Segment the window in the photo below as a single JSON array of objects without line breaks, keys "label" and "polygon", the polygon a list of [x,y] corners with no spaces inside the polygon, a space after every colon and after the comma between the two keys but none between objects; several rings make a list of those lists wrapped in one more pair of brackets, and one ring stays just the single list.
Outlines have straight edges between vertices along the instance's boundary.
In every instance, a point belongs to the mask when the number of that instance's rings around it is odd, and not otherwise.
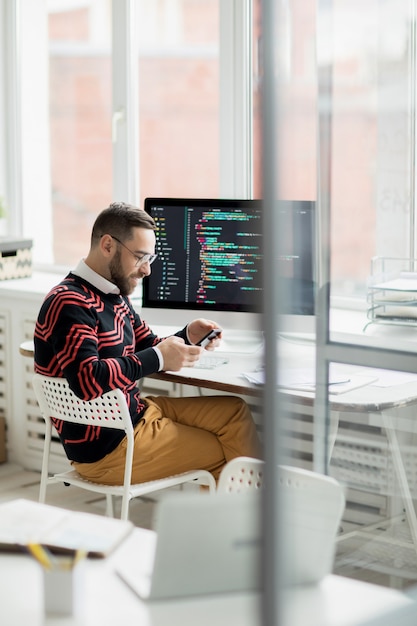
[{"label": "window", "polygon": [[162,3],[148,0],[138,3],[135,26],[137,42],[137,74],[139,98],[140,203],[148,196],[199,197],[219,197],[219,3],[215,0],[186,0]]},{"label": "window", "polygon": [[[16,172],[11,171],[9,188],[4,194],[10,203],[17,207],[14,231],[34,239],[34,263],[73,266],[86,251],[92,224],[99,211],[115,198],[141,204],[147,195],[245,197],[251,193],[251,160],[245,147],[253,145],[246,138],[251,131],[252,110],[246,111],[245,104],[252,100],[244,94],[252,85],[250,78],[237,84],[235,75],[241,48],[250,49],[246,36],[236,30],[236,19],[247,32],[251,32],[251,0],[224,4],[216,0],[173,0],[166,2],[149,0],[118,2],[107,0],[50,0],[46,3],[36,0],[23,4],[19,14],[11,8],[10,26],[19,15],[14,49],[19,45],[20,62],[11,80],[22,92],[17,94],[18,106],[13,106],[17,131],[12,140],[15,151]],[[250,63],[243,66],[247,75]]]},{"label": "window", "polygon": [[331,140],[332,168],[331,210],[332,238],[331,261],[332,294],[365,298],[367,282],[371,271],[372,256],[408,256],[412,250],[410,237],[414,235],[414,213],[412,155],[415,151],[413,131],[415,109],[411,95],[415,92],[413,25],[410,21],[410,5],[407,1],[369,2],[335,0],[332,7],[333,23],[332,27],[333,55],[332,90],[332,136]]},{"label": "window", "polygon": [[97,2],[49,2],[48,23],[49,57],[49,119],[51,154],[51,197],[53,220],[53,259],[59,265],[73,265],[86,252],[92,224],[98,212],[110,203],[112,196],[112,147],[111,124],[112,115],[111,4],[105,0]]}]

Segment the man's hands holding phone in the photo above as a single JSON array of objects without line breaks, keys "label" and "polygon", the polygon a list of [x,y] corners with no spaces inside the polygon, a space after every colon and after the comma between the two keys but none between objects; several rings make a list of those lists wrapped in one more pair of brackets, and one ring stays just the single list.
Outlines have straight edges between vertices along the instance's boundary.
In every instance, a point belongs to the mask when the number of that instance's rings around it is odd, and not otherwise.
[{"label": "man's hands holding phone", "polygon": [[199,360],[203,348],[209,350],[213,350],[218,344],[221,337],[222,330],[216,326],[214,322],[202,319],[198,319],[190,323],[187,328],[189,340],[195,345],[187,345],[182,338],[175,336],[171,336],[159,343],[158,347],[162,354],[164,361],[164,371],[177,371],[184,367],[191,367]]},{"label": "man's hands holding phone", "polygon": [[164,366],[163,367],[165,371],[177,371],[184,367],[191,367],[199,360],[201,353],[201,349],[199,346],[189,345],[186,344],[183,339],[177,336],[170,336],[159,343],[158,348],[162,354],[164,362]]}]

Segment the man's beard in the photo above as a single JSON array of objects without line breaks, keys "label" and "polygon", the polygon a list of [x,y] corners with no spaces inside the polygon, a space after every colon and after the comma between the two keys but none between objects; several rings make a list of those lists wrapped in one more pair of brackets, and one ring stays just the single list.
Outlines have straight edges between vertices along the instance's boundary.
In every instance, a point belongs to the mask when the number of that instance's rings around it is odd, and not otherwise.
[{"label": "man's beard", "polygon": [[137,284],[129,280],[131,277],[125,275],[122,269],[121,262],[120,263],[121,256],[119,252],[118,252],[110,263],[109,267],[110,275],[110,279],[119,289],[121,295],[126,296],[130,295],[134,290]]}]

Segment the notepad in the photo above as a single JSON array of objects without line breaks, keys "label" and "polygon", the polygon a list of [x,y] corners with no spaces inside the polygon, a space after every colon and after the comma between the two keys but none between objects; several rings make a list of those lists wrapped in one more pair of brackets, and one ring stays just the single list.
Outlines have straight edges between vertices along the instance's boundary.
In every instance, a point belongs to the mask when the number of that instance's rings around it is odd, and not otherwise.
[{"label": "notepad", "polygon": [[68,510],[24,499],[18,499],[0,504],[0,551],[20,551],[30,544],[38,544],[46,546],[55,554],[75,553],[79,550],[85,551],[89,556],[98,557],[104,557],[111,553],[130,533],[134,527],[131,522],[88,513]]}]

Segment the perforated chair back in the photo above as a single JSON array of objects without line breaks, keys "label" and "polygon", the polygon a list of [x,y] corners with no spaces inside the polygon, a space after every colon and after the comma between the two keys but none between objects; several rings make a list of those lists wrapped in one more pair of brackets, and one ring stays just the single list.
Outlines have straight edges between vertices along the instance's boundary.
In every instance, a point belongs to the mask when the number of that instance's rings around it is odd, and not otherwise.
[{"label": "perforated chair back", "polygon": [[79,399],[70,388],[66,379],[60,378],[46,377],[36,374],[33,379],[34,387],[42,413],[54,418],[84,425],[92,425],[124,430],[126,433],[134,431],[124,395],[120,389],[115,389],[89,401]]},{"label": "perforated chair back", "polygon": [[264,462],[259,459],[248,457],[237,457],[226,464],[220,475],[217,487],[217,492],[226,493],[245,493],[259,491],[263,485],[263,470]]},{"label": "perforated chair back", "polygon": [[[343,486],[331,477],[312,471],[290,466],[278,465],[278,481],[280,496],[280,528],[285,540],[283,548],[285,556],[285,579],[282,583],[288,586],[316,583],[332,571],[337,534],[345,504]],[[234,494],[238,493],[247,494],[262,490],[264,486],[264,461],[245,457],[238,457],[226,464],[220,475],[217,492]]]},{"label": "perforated chair back", "polygon": [[[117,495],[122,497],[121,518],[127,519],[130,499],[158,490],[190,482],[206,485],[211,493],[216,490],[216,484],[213,476],[207,470],[195,470],[152,481],[132,485],[131,480],[134,445],[133,426],[125,397],[120,389],[110,391],[97,398],[86,401],[78,398],[70,388],[66,379],[34,374],[33,379],[34,391],[46,426],[40,488],[39,501],[45,503],[47,484],[61,482],[107,495],[107,515],[113,515],[113,505],[112,496]],[[109,486],[89,481],[73,470],[49,476],[50,451],[52,435],[53,418],[74,423],[124,430],[127,440],[126,456],[123,486]]]},{"label": "perforated chair back", "polygon": [[332,570],[337,535],[345,504],[344,490],[342,485],[333,478],[317,472],[290,466],[280,465],[278,469],[281,513],[280,524],[285,537],[285,585],[304,585],[318,582]]}]

